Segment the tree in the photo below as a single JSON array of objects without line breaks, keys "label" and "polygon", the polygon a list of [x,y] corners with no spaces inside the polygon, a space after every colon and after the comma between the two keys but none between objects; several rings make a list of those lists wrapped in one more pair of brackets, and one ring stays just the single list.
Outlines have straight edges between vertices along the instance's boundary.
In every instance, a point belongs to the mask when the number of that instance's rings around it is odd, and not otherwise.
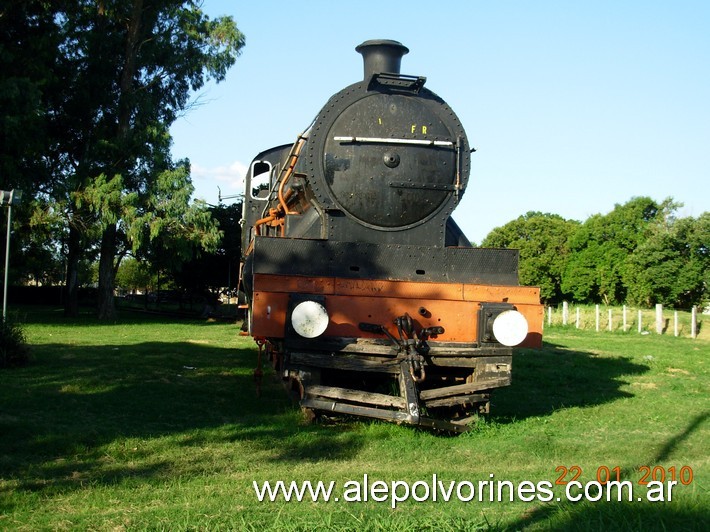
[{"label": "tree", "polygon": [[58,34],[54,20],[57,10],[51,3],[40,0],[6,0],[0,8],[0,107],[0,173],[3,181],[3,189],[20,188],[29,197],[35,197],[38,184],[46,181],[50,172],[45,154],[48,143],[47,117],[46,112],[48,95],[59,88],[59,80],[53,67],[58,59]]},{"label": "tree", "polygon": [[226,289],[232,291],[237,284],[238,280],[241,251],[241,234],[242,202],[227,206],[223,205],[216,206],[209,208],[211,216],[218,224],[222,235],[215,249],[208,252],[203,252],[189,261],[182,264],[180,269],[171,272],[177,285],[185,291],[194,294],[203,294],[209,290],[216,298],[218,290]]},{"label": "tree", "polygon": [[137,209],[126,214],[128,239],[133,245],[133,252],[148,257],[151,263],[170,269],[188,260],[200,249],[211,251],[215,250],[222,235],[206,204],[201,201],[189,202],[194,189],[189,178],[189,168],[185,160],[175,168],[161,173],[146,192]]},{"label": "tree", "polygon": [[147,290],[153,281],[153,277],[150,270],[150,265],[145,262],[136,259],[132,257],[128,257],[120,263],[116,277],[116,285],[127,292],[134,293],[138,290]]},{"label": "tree", "polygon": [[648,225],[672,213],[677,206],[670,198],[659,204],[647,197],[636,197],[622,205],[617,204],[611,212],[605,215],[598,214],[590,217],[580,226],[570,239],[570,249],[571,255],[563,275],[562,290],[571,294],[576,301],[615,303],[620,304],[625,301],[628,287],[625,272],[629,258],[636,248],[645,241]]},{"label": "tree", "polygon": [[521,284],[539,286],[541,290],[541,299],[546,302],[553,303],[561,301],[564,295],[561,286],[562,275],[569,255],[568,243],[569,236],[579,227],[579,222],[567,220],[558,215],[538,212],[530,212],[501,227],[494,229],[484,240],[482,244],[485,247],[511,248],[520,250],[519,275]]},{"label": "tree", "polygon": [[649,306],[659,303],[684,308],[700,304],[707,298],[710,281],[710,213],[704,213],[698,219],[690,218],[659,220],[650,226],[648,238],[634,251],[629,260],[626,272],[629,300],[633,304]]},{"label": "tree", "polygon": [[61,239],[48,234],[48,228],[54,225],[34,225],[41,219],[41,214],[50,211],[47,202],[46,188],[52,181],[52,162],[48,156],[48,147],[52,144],[47,110],[51,96],[61,89],[61,79],[55,68],[59,59],[59,35],[55,21],[58,9],[55,3],[38,0],[5,0],[0,7],[0,121],[0,181],[4,190],[18,189],[23,191],[23,202],[13,209],[12,263],[22,266],[23,271],[15,271],[10,278],[38,282],[53,282],[64,276],[55,270],[62,270]]},{"label": "tree", "polygon": [[[22,2],[12,2],[1,10],[0,24],[7,23],[12,31],[3,32],[3,53],[20,40],[37,54],[18,54],[9,56],[10,67],[4,72],[19,72],[34,64],[34,55],[44,59],[38,81],[8,78],[8,83],[0,85],[0,99],[26,85],[30,96],[37,94],[30,109],[20,109],[14,132],[21,132],[23,126],[34,126],[33,113],[42,116],[41,135],[26,135],[30,140],[38,138],[37,160],[46,161],[47,176],[33,183],[52,210],[64,213],[66,232],[68,314],[76,313],[77,272],[86,248],[97,246],[100,252],[99,279],[99,317],[113,317],[113,286],[118,260],[132,244],[126,240],[128,222],[122,217],[132,210],[145,212],[151,201],[147,192],[154,189],[151,183],[182,165],[171,162],[169,126],[187,108],[190,94],[210,79],[221,81],[244,45],[244,38],[229,16],[211,20],[201,11],[199,2],[184,0],[81,0],[55,3],[29,0],[24,7]],[[0,157],[22,147],[22,141],[16,145],[0,146]],[[192,208],[187,201],[181,204],[186,213]],[[48,36],[33,43],[31,36]],[[200,219],[193,210],[188,218]]]}]

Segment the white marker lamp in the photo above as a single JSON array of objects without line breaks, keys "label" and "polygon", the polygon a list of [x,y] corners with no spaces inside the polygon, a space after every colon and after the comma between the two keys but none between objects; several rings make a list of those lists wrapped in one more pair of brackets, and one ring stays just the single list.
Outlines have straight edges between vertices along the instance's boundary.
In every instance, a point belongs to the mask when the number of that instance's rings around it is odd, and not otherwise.
[{"label": "white marker lamp", "polygon": [[523,342],[527,336],[528,332],[528,324],[526,318],[519,312],[515,310],[506,310],[498,315],[493,322],[493,333],[497,341],[501,344],[510,347],[516,346]]},{"label": "white marker lamp", "polygon": [[323,334],[328,326],[329,322],[329,316],[324,306],[314,301],[308,300],[300,303],[294,307],[291,316],[291,324],[296,333],[305,338],[315,338]]}]

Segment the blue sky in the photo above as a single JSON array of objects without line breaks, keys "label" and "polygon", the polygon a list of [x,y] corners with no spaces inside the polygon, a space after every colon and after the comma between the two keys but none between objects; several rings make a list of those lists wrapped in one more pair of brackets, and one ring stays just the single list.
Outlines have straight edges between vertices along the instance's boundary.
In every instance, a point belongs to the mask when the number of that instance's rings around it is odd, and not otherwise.
[{"label": "blue sky", "polygon": [[471,240],[479,243],[491,230],[529,211],[549,212],[580,221],[595,213],[605,213],[635,196],[646,195],[660,201],[669,196],[684,204],[680,216],[697,216],[710,209],[710,2],[685,0],[665,1],[549,1],[377,1],[337,2],[317,0],[297,2],[204,0],[203,8],[210,17],[230,14],[246,37],[246,46],[224,82],[207,86],[195,96],[192,108],[172,126],[174,158],[190,158],[195,196],[217,204],[218,186],[224,196],[242,192],[242,174],[254,156],[266,148],[294,141],[333,93],[362,78],[362,58],[353,48],[367,39],[397,39],[411,50],[402,60],[402,74],[427,76],[426,86],[447,101],[459,116],[475,149],[468,189],[453,216]]}]

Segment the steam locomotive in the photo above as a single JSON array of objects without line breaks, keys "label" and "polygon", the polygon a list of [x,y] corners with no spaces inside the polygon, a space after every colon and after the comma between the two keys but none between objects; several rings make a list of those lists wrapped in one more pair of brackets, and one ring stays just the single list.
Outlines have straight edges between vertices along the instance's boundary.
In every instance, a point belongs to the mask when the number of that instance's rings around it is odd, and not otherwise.
[{"label": "steam locomotive", "polygon": [[541,345],[543,313],[537,288],[518,286],[518,251],[474,248],[450,216],[465,192],[469,176],[471,148],[459,119],[445,101],[425,87],[426,77],[400,74],[401,57],[410,51],[396,40],[369,40],[355,48],[364,58],[364,79],[334,94],[294,144],[271,148],[257,155],[246,174],[240,282],[248,304],[246,327],[259,346],[260,357],[267,357],[308,413],[356,415],[462,433],[479,414],[489,412],[491,391],[511,383],[512,347]]}]

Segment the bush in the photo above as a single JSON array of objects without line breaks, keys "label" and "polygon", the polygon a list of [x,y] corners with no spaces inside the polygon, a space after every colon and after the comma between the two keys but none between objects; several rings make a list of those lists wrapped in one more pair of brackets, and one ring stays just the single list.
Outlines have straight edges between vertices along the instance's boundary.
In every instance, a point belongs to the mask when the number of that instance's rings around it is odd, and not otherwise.
[{"label": "bush", "polygon": [[9,318],[0,322],[0,367],[15,367],[25,365],[29,360],[30,349],[26,342],[25,334],[21,324],[15,322]]}]

